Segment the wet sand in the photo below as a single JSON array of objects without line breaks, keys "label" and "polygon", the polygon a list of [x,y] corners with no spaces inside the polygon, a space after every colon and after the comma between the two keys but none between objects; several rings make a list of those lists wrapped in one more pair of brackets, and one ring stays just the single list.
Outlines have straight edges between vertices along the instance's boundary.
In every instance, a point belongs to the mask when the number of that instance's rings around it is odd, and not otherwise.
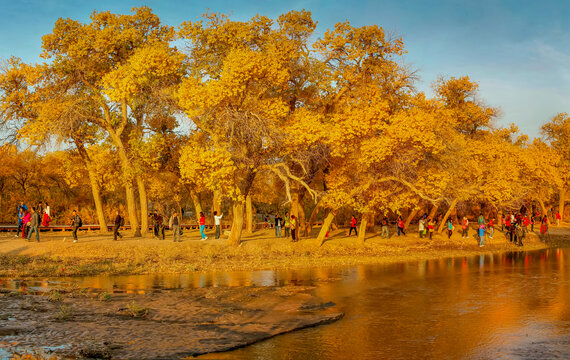
[{"label": "wet sand", "polygon": [[[339,319],[344,315],[334,310],[334,305],[310,294],[311,287],[288,286],[280,287],[201,288],[172,292],[156,292],[142,295],[130,294],[114,294],[105,302],[104,295],[75,292],[54,296],[33,294],[22,292],[5,292],[0,298],[0,323],[1,347],[9,354],[38,352],[60,358],[175,359],[209,353],[226,351],[251,344],[274,336],[304,328],[330,323]],[[138,317],[133,316],[138,311]]]}]

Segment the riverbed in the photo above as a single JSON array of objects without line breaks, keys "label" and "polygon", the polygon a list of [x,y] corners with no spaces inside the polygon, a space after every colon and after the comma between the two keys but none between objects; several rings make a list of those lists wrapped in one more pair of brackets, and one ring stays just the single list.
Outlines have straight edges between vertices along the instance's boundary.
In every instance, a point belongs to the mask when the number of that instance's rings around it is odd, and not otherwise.
[{"label": "riverbed", "polygon": [[[4,289],[16,292],[41,293],[54,288],[84,289],[85,294],[110,293],[114,300],[113,309],[135,299],[142,305],[148,304],[151,309],[161,305],[145,299],[170,299],[176,304],[192,299],[186,306],[200,312],[196,304],[224,313],[226,317],[214,317],[219,321],[231,319],[236,324],[241,320],[237,315],[241,310],[244,323],[257,316],[252,311],[261,309],[263,304],[280,314],[282,323],[288,318],[287,311],[293,309],[298,319],[304,320],[306,311],[313,311],[314,320],[339,320],[323,321],[325,325],[302,329],[266,339],[238,349],[198,356],[205,359],[358,359],[463,358],[473,359],[506,358],[511,359],[570,358],[570,248],[553,248],[538,251],[520,252],[383,265],[365,265],[346,267],[316,267],[303,269],[223,272],[198,272],[186,274],[82,277],[3,282]],[[117,358],[135,358],[125,349],[107,344]],[[176,357],[201,354],[178,343]],[[235,303],[250,299],[252,294],[260,300],[249,307],[236,307]],[[269,325],[276,313],[267,312],[265,325]],[[102,313],[110,316],[103,302],[98,301]],[[219,342],[211,351],[226,350]],[[212,330],[214,326],[210,323],[200,330]],[[220,334],[202,332],[205,337]],[[4,343],[14,339],[4,336]],[[113,313],[111,318],[123,315]],[[239,331],[231,336],[239,337]]]}]

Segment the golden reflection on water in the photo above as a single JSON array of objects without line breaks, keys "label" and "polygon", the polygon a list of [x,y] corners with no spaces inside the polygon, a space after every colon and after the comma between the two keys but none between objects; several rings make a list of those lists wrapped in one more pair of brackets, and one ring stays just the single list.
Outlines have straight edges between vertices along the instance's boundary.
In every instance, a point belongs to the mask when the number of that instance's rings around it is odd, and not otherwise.
[{"label": "golden reflection on water", "polygon": [[70,279],[46,279],[35,281],[15,281],[0,279],[0,286],[25,291],[31,289],[45,291],[55,286],[67,286],[71,284],[99,291],[141,293],[152,291],[173,291],[186,288],[228,286],[246,287],[253,286],[318,285],[312,292],[324,301],[335,301],[337,310],[345,312],[345,317],[337,323],[287,334],[246,348],[223,354],[207,355],[203,358],[248,359],[302,359],[453,358],[570,358],[570,292],[569,265],[570,249],[549,249],[541,251],[425,261],[379,266],[358,266],[351,268],[314,268],[283,270],[190,273],[179,275],[102,276]]}]

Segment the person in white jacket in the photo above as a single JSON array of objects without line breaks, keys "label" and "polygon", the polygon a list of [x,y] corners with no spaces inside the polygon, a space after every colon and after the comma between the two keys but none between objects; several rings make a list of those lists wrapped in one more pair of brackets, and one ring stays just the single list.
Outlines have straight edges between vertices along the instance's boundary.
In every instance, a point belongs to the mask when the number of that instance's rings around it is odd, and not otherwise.
[{"label": "person in white jacket", "polygon": [[217,211],[214,211],[215,230],[215,239],[219,239],[220,238],[221,230],[221,220],[223,216],[223,213],[219,215],[217,215]]}]

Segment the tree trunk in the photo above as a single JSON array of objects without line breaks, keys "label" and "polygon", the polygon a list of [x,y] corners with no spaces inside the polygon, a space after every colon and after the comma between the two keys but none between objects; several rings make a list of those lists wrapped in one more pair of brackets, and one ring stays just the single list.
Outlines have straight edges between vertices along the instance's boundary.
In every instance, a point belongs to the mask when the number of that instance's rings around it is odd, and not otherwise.
[{"label": "tree trunk", "polygon": [[541,199],[538,199],[538,201],[540,205],[542,213],[541,220],[543,216],[547,215],[547,210],[544,203]]},{"label": "tree trunk", "polygon": [[413,219],[417,214],[420,210],[419,206],[418,208],[417,206],[409,215],[406,220],[404,225],[404,229],[407,230]]},{"label": "tree trunk", "polygon": [[136,179],[139,195],[140,208],[141,216],[141,233],[146,234],[149,230],[149,226],[148,219],[149,221],[148,208],[148,202],[147,198],[146,187],[143,180],[140,175],[136,175]]},{"label": "tree trunk", "polygon": [[434,204],[430,212],[428,217],[433,220],[437,212],[439,205],[439,203],[435,204]]},{"label": "tree trunk", "polygon": [[219,190],[215,190],[213,193],[212,208],[212,219],[213,217],[213,212],[216,212],[218,215],[221,214],[221,197],[220,192]]},{"label": "tree trunk", "polygon": [[445,224],[452,211],[455,207],[458,201],[457,199],[454,199],[450,206],[448,210],[445,214],[439,226],[438,231],[440,233],[443,231],[444,227]]},{"label": "tree trunk", "polygon": [[124,177],[127,203],[127,208],[131,230],[135,238],[136,237],[141,237],[141,232],[140,232],[138,219],[136,211],[135,197],[134,188],[132,182],[132,165],[127,154],[120,135],[111,128],[107,128],[109,134],[114,143],[118,153],[121,165],[122,173]]},{"label": "tree trunk", "polygon": [[561,218],[560,222],[562,223],[564,220],[564,213],[565,199],[565,195],[566,193],[565,188],[561,188],[559,192],[559,203],[558,210],[560,214]]},{"label": "tree trunk", "polygon": [[244,223],[244,202],[234,202],[232,209],[233,215],[232,225],[230,235],[228,238],[228,243],[231,245],[240,246],[241,235]]},{"label": "tree trunk", "polygon": [[98,183],[96,177],[95,171],[88,166],[88,171],[91,187],[93,198],[95,205],[96,211],[101,233],[107,233],[108,229],[103,209],[103,206],[100,192],[100,188]]},{"label": "tree trunk", "polygon": [[252,234],[253,232],[253,212],[251,195],[247,195],[246,200],[246,233],[248,234]]},{"label": "tree trunk", "polygon": [[363,214],[361,222],[359,229],[358,239],[363,245],[365,241],[365,236],[368,222],[369,216],[369,215],[370,214],[366,213],[364,214]]},{"label": "tree trunk", "polygon": [[375,229],[375,213],[368,213],[367,224],[368,222],[366,230],[370,232],[374,233]]},{"label": "tree trunk", "polygon": [[101,233],[107,233],[108,231],[107,225],[103,209],[103,206],[100,191],[100,187],[97,181],[97,175],[95,170],[93,169],[89,155],[82,142],[78,139],[74,139],[77,148],[81,158],[84,162],[87,169],[91,187],[93,198],[95,205],[96,211]]},{"label": "tree trunk", "polygon": [[129,220],[132,232],[134,237],[142,237],[141,232],[139,227],[138,218],[136,213],[136,209],[135,198],[134,188],[131,182],[127,181],[125,185],[126,198],[127,202],[127,209],[129,216]]},{"label": "tree trunk", "polygon": [[196,220],[199,225],[200,217],[200,213],[202,212],[201,201],[200,203],[200,198],[196,192],[192,190],[189,191],[189,192],[194,206],[196,219]]},{"label": "tree trunk", "polygon": [[460,222],[458,217],[457,210],[458,209],[454,208],[451,215],[452,215],[455,222],[455,224],[459,224]]},{"label": "tree trunk", "polygon": [[313,225],[315,221],[320,209],[322,206],[322,202],[320,199],[311,213],[307,226],[307,232],[309,237],[310,235],[310,234],[312,231]]},{"label": "tree trunk", "polygon": [[298,213],[299,217],[299,223],[300,233],[302,230],[304,238],[305,237],[308,237],[307,227],[306,218],[305,212],[303,207],[301,203],[299,203]]},{"label": "tree trunk", "polygon": [[326,240],[326,235],[335,217],[336,213],[336,211],[331,211],[324,220],[323,225],[320,230],[317,240],[320,244],[321,247]]},{"label": "tree trunk", "polygon": [[[501,227],[502,227],[503,211],[501,210],[500,212],[499,210],[497,216],[498,220],[496,224],[495,223],[496,228]],[[534,212],[533,211],[532,216],[534,216]]]},{"label": "tree trunk", "polygon": [[298,222],[297,236],[300,238],[302,231],[305,237],[307,228],[306,219],[305,213],[302,205],[302,201],[304,194],[304,189],[301,189],[298,184],[292,182],[291,187],[291,209],[290,213],[295,216]]}]

